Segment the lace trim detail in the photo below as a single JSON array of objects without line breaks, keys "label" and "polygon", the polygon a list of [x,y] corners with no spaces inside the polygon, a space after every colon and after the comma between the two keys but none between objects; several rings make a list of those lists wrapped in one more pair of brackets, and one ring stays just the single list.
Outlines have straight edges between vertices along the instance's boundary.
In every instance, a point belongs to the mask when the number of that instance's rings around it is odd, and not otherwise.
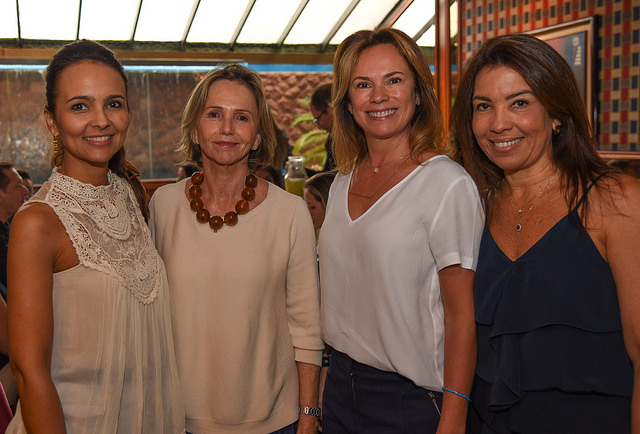
[{"label": "lace trim detail", "polygon": [[42,187],[45,196],[38,195],[40,200],[50,205],[59,218],[71,240],[81,264],[88,267],[111,275],[132,293],[139,302],[149,304],[156,298],[160,284],[160,259],[155,248],[148,228],[139,210],[132,190],[126,181],[109,171],[110,184],[105,186],[93,186],[61,174],[54,168],[51,177]]}]

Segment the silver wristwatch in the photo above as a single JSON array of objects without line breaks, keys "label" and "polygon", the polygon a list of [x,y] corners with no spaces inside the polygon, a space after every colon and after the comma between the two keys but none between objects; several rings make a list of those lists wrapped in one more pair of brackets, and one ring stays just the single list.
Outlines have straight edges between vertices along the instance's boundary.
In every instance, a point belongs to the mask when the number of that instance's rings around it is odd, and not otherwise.
[{"label": "silver wristwatch", "polygon": [[321,409],[318,407],[298,406],[298,410],[299,414],[310,415],[314,416],[319,419],[320,419],[321,413]]}]

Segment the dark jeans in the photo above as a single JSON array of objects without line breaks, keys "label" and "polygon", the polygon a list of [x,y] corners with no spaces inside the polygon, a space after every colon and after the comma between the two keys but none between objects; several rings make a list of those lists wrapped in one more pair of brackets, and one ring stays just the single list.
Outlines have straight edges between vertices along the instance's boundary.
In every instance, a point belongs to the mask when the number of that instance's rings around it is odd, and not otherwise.
[{"label": "dark jeans", "polygon": [[323,434],[348,434],[364,433],[368,434],[419,433],[436,433],[440,417],[439,410],[442,406],[442,393],[428,390],[419,387],[406,378],[396,373],[383,371],[357,362],[345,354],[335,350],[331,353],[331,364],[328,371],[323,394],[323,411],[322,420]]}]

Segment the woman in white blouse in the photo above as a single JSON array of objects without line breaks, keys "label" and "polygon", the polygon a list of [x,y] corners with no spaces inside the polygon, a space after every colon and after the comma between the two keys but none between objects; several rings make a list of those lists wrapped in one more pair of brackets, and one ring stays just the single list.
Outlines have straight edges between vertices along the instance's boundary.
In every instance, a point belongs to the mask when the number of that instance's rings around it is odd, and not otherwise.
[{"label": "woman in white blouse", "polygon": [[395,29],[356,32],[341,43],[334,59],[333,105],[334,111],[334,148],[338,174],[332,186],[319,244],[322,298],[323,337],[333,350],[323,398],[323,429],[327,432],[464,432],[470,390],[475,362],[475,333],[472,286],[484,216],[475,184],[462,167],[438,151],[443,135],[443,121],[434,92],[434,84],[425,55],[410,37]]}]

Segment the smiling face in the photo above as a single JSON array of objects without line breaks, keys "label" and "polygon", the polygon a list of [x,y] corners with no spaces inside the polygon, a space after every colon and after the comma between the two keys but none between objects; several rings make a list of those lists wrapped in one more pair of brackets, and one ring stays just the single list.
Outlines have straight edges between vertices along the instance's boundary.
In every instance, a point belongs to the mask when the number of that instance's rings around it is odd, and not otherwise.
[{"label": "smiling face", "polygon": [[221,166],[231,166],[239,163],[248,164],[249,151],[257,149],[260,142],[260,136],[258,132],[259,117],[256,99],[250,89],[240,82],[225,80],[217,80],[210,85],[204,110],[197,122],[193,140],[201,146],[204,165],[207,160]]},{"label": "smiling face", "polygon": [[102,63],[91,61],[81,61],[68,67],[61,72],[56,83],[55,106],[55,114],[45,110],[45,116],[49,130],[55,136],[60,136],[64,149],[64,158],[61,169],[64,173],[75,167],[90,166],[107,167],[109,159],[123,147],[129,123],[125,82],[117,71]]},{"label": "smiling face", "polygon": [[552,149],[552,129],[559,124],[558,120],[551,118],[547,110],[533,93],[530,87],[518,72],[506,66],[484,68],[476,78],[473,97],[473,113],[472,128],[476,140],[487,157],[508,174],[516,171],[535,167],[539,164],[546,164],[551,159]]},{"label": "smiling face", "polygon": [[355,121],[363,130],[368,144],[377,141],[383,141],[400,139],[408,142],[411,128],[411,122],[415,111],[415,107],[419,102],[415,92],[415,86],[413,74],[405,59],[393,45],[381,44],[365,49],[360,55],[356,63],[351,76],[348,94],[349,98],[348,110],[352,112]]}]

